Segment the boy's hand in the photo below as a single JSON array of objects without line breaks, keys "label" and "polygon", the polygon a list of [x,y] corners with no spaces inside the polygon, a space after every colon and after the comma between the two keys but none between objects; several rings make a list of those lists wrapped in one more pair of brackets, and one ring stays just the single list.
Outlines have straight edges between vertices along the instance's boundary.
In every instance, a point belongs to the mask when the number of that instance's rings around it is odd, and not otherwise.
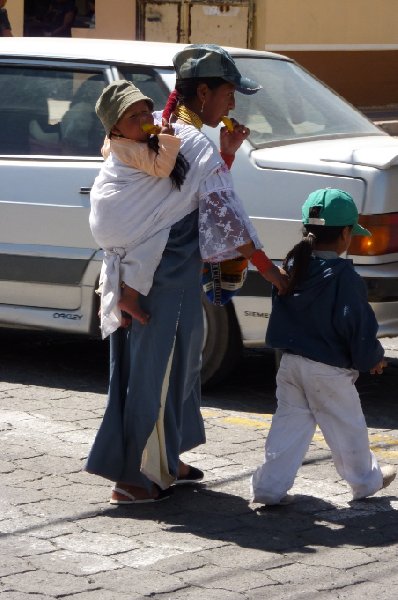
[{"label": "boy's hand", "polygon": [[279,295],[282,295],[286,293],[288,286],[289,280],[288,276],[284,270],[280,268],[273,264],[272,267],[262,274],[265,279],[273,284],[278,290]]},{"label": "boy's hand", "polygon": [[383,373],[383,369],[387,367],[388,365],[387,361],[383,359],[378,363],[371,369],[370,370],[370,374],[374,375],[375,374],[381,374]]}]

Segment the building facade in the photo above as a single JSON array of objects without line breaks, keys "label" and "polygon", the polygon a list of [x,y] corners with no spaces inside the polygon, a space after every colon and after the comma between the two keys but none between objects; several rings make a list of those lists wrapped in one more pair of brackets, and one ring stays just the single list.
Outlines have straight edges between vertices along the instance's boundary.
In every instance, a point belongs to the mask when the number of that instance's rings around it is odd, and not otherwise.
[{"label": "building facade", "polygon": [[[113,2],[107,0],[95,0],[95,25],[90,27],[84,19],[90,4],[87,0],[75,0],[78,12],[71,36],[119,39],[140,39],[189,43],[210,42],[222,45],[265,49],[289,55],[358,107],[398,103],[398,83],[396,76],[398,64],[398,4],[397,0],[337,0],[120,0]],[[24,35],[27,0],[10,0],[6,6],[15,35]],[[28,6],[39,6],[43,0],[31,0]]]}]

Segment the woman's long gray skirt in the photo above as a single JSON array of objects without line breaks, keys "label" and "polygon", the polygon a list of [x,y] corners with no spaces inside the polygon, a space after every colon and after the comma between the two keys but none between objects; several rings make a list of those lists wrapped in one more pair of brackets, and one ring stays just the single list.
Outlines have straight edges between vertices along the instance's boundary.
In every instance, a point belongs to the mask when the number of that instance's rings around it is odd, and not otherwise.
[{"label": "woman's long gray skirt", "polygon": [[205,442],[204,424],[200,411],[200,361],[203,338],[203,316],[201,302],[201,262],[198,249],[197,210],[173,226],[150,292],[147,297],[141,297],[141,306],[151,315],[148,325],[141,325],[135,321],[128,329],[119,329],[110,336],[110,378],[108,402],[102,422],[87,460],[85,470],[114,481],[123,482],[151,489],[152,482],[141,472],[141,462],[144,448],[158,418],[162,393],[166,390],[164,426],[169,472],[174,478],[177,474],[179,454]]}]

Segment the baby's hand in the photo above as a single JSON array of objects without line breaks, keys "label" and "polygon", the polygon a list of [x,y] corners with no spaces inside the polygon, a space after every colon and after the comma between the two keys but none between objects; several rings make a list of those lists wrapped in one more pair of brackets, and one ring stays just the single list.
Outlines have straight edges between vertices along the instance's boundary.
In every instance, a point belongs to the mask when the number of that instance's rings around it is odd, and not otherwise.
[{"label": "baby's hand", "polygon": [[370,374],[374,375],[375,374],[381,374],[383,373],[383,369],[387,367],[388,365],[387,361],[386,361],[383,359],[378,363],[371,369],[370,370]]},{"label": "baby's hand", "polygon": [[174,130],[171,124],[167,120],[163,118],[162,121],[161,133],[162,133],[175,136],[175,134]]},{"label": "baby's hand", "polygon": [[161,126],[161,130],[160,133],[174,136],[175,133],[173,127],[169,124]]}]

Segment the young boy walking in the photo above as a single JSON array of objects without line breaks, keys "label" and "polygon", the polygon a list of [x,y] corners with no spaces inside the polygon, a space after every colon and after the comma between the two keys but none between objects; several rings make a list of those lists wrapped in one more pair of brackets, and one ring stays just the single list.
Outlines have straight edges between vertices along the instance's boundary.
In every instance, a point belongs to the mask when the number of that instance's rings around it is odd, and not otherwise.
[{"label": "young boy walking", "polygon": [[339,474],[350,486],[354,500],[365,498],[388,486],[397,475],[393,466],[379,466],[376,457],[370,449],[367,428],[355,382],[359,371],[381,374],[386,365],[383,348],[376,337],[378,325],[373,311],[368,303],[365,285],[353,267],[351,261],[340,257],[348,248],[353,235],[371,236],[370,232],[358,224],[358,212],[352,197],[346,192],[336,189],[319,189],[310,194],[302,209],[304,237],[287,255],[284,266],[290,277],[287,295],[275,295],[267,335],[267,342],[270,347],[284,350],[277,376],[277,396],[278,404],[266,442],[264,464],[255,471],[251,481],[253,502],[271,505],[288,503],[288,494],[318,424],[331,451],[335,467]]}]

